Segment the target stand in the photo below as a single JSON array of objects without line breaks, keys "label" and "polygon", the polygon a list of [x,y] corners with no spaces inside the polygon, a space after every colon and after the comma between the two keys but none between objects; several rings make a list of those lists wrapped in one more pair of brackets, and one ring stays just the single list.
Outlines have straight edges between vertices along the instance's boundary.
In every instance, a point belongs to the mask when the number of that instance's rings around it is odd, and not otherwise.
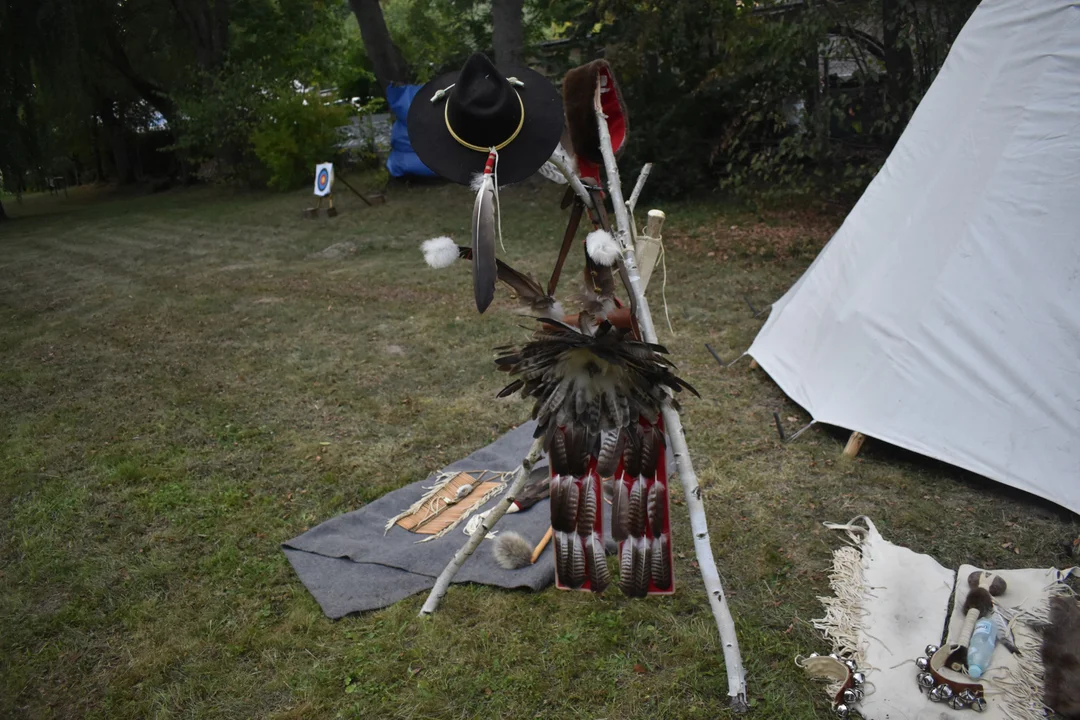
[{"label": "target stand", "polygon": [[327,219],[337,216],[337,210],[334,206],[332,189],[334,178],[333,163],[323,163],[317,165],[315,171],[314,195],[317,199],[315,206],[306,208],[303,212],[303,217],[309,219],[315,218],[323,208],[323,201],[326,200],[327,204],[325,211]]},{"label": "target stand", "polygon": [[323,197],[319,197],[316,202],[315,206],[305,208],[302,212],[304,218],[309,219],[313,219],[317,217],[321,210],[325,210],[326,217],[329,218],[335,217],[338,213],[337,209],[333,206],[333,194],[328,194],[325,198],[327,202],[327,207],[323,209]]}]

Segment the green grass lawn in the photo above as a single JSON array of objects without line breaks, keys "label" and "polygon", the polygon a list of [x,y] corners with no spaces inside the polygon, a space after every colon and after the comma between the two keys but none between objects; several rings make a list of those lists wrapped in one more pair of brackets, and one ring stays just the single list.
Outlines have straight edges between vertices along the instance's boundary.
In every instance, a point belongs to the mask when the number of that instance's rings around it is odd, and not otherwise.
[{"label": "green grass lawn", "polygon": [[[424,265],[417,245],[438,234],[467,239],[471,198],[462,187],[391,188],[386,205],[370,209],[344,195],[336,219],[301,220],[309,194],[276,195],[202,189],[109,200],[82,194],[4,203],[15,219],[0,229],[0,718],[711,718],[727,716],[726,678],[719,642],[696,567],[684,504],[673,507],[678,591],[675,597],[628,601],[615,588],[601,597],[550,590],[534,594],[455,585],[433,619],[417,619],[422,595],[377,612],[330,622],[295,577],[278,544],[321,522],[358,507],[488,443],[528,416],[523,400],[493,401],[505,379],[494,371],[491,348],[526,337],[504,291],[484,317],[475,313],[467,264],[437,273]],[[829,718],[821,687],[801,677],[793,656],[827,649],[809,623],[820,614],[831,555],[842,539],[820,524],[870,514],[888,539],[931,554],[946,566],[1041,567],[1072,564],[1065,547],[1080,531],[1077,518],[972,475],[870,442],[856,462],[839,459],[845,434],[816,426],[793,445],[780,444],[771,417],[777,410],[790,430],[809,420],[765,375],[743,362],[721,371],[703,346],[707,341],[726,359],[747,348],[764,319],[750,314],[742,295],[761,307],[778,297],[814,257],[840,219],[802,210],[756,215],[714,202],[668,204],[666,293],[675,335],[664,324],[660,274],[649,290],[659,332],[685,377],[704,397],[684,401],[684,423],[706,501],[712,540],[739,631],[755,718]],[[565,223],[555,186],[525,185],[502,193],[507,261],[546,280]],[[308,257],[332,244],[355,242],[356,253],[336,260]],[[581,264],[576,259],[562,277],[568,295]]]}]

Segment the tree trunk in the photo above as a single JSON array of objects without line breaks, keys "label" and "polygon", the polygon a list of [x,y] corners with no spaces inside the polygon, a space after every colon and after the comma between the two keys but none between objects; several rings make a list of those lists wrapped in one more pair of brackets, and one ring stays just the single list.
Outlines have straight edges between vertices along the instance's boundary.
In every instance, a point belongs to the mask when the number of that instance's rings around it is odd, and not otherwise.
[{"label": "tree trunk", "polygon": [[906,120],[910,106],[909,100],[913,99],[914,61],[910,48],[901,34],[902,27],[905,23],[908,9],[908,0],[882,0],[884,57],[887,77],[887,97],[891,112],[900,114],[900,122],[894,130],[896,135],[899,135]]},{"label": "tree trunk", "polygon": [[128,132],[123,119],[124,112],[122,106],[107,99],[102,104],[100,113],[106,136],[111,148],[117,182],[122,185],[130,184],[135,181],[134,169],[132,165]]},{"label": "tree trunk", "polygon": [[91,124],[90,129],[91,144],[93,151],[94,163],[94,167],[96,171],[96,182],[100,183],[104,182],[105,174],[103,165],[100,145],[101,141],[96,127]]},{"label": "tree trunk", "polygon": [[103,57],[118,73],[124,77],[135,92],[144,100],[151,105],[165,118],[166,122],[171,124],[177,118],[177,108],[165,89],[142,76],[135,70],[119,37],[111,31],[106,38],[108,54]]},{"label": "tree trunk", "polygon": [[187,30],[195,46],[196,60],[201,68],[208,71],[218,68],[224,59],[228,47],[229,33],[229,0],[172,0],[172,4]]},{"label": "tree trunk", "polygon": [[523,22],[523,0],[492,0],[493,44],[496,64],[501,67],[510,66],[519,66],[523,65],[524,45]]},{"label": "tree trunk", "polygon": [[9,219],[3,207],[2,202],[1,200],[0,203],[0,221],[4,221]]},{"label": "tree trunk", "polygon": [[409,79],[408,67],[398,48],[394,44],[390,35],[378,0],[349,0],[350,5],[357,18],[366,52],[371,61],[377,82],[383,93],[390,84],[406,84]]}]

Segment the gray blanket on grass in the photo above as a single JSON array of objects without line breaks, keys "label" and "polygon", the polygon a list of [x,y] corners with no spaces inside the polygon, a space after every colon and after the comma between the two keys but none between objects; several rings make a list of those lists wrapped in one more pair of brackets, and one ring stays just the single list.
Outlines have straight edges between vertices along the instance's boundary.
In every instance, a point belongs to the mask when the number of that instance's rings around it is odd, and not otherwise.
[{"label": "gray blanket on grass", "polygon": [[[428,478],[392,492],[358,510],[334,518],[283,544],[283,550],[299,577],[329,618],[337,619],[351,613],[385,607],[414,594],[431,589],[437,577],[466,540],[465,521],[439,539],[417,544],[424,537],[395,526],[385,533],[386,522],[409,507],[423,495],[434,479]],[[553,583],[555,574],[551,543],[534,565],[516,570],[504,570],[494,561],[490,540],[485,540],[454,577],[456,583],[473,582],[507,588],[529,588],[537,591]],[[531,445],[535,424],[531,420],[463,459],[446,466],[443,471],[511,471],[518,467]],[[549,503],[546,499],[523,512],[505,515],[495,528],[500,533],[516,531],[535,544],[542,538],[550,525]],[[502,494],[473,511],[469,518],[494,506],[502,498]]]}]

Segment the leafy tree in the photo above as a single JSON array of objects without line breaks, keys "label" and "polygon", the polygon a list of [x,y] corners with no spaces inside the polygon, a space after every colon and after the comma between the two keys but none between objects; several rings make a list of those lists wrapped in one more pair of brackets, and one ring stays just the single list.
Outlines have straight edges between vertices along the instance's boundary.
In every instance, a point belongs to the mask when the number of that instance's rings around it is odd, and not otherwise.
[{"label": "leafy tree", "polygon": [[[229,48],[221,58],[212,62],[210,51],[203,51],[204,58],[172,94],[184,114],[174,124],[178,137],[174,148],[192,163],[218,179],[259,183],[275,171],[260,164],[254,134],[269,111],[268,106],[291,94],[299,98],[298,91],[326,83],[343,74],[346,8],[339,4],[298,0],[231,0],[228,36]],[[311,115],[329,121],[332,115],[318,113],[315,102],[309,106]],[[206,12],[208,3],[195,3]],[[278,148],[277,157],[284,151],[284,146]]]},{"label": "leafy tree", "polygon": [[300,186],[310,178],[314,164],[333,157],[338,139],[336,129],[345,124],[347,117],[343,107],[324,104],[317,93],[298,94],[286,92],[265,105],[265,114],[252,134],[255,155],[269,171],[269,186],[283,190]]},{"label": "leafy tree", "polygon": [[[552,0],[546,5],[548,21],[588,56],[606,55],[618,73],[633,118],[627,162],[656,161],[657,188],[675,194],[719,186],[753,194],[796,191],[848,196],[859,191],[879,167],[944,60],[949,47],[978,0],[864,0],[860,2],[821,0],[797,4],[775,0]],[[859,69],[839,77],[829,59],[838,53]]]},{"label": "leafy tree", "polygon": [[387,3],[385,16],[388,27],[410,69],[410,81],[422,83],[443,72],[459,68],[464,61],[475,49],[486,47],[490,41],[489,10],[473,0],[395,0]]}]

